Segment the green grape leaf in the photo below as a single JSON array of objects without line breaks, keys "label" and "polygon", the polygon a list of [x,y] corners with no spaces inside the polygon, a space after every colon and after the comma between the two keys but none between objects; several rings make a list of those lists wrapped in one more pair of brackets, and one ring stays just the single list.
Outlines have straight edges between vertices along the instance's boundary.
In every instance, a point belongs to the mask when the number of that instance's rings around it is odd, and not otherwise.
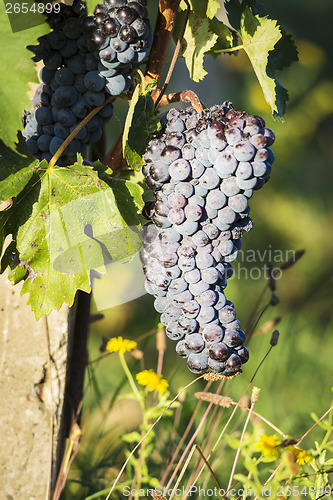
[{"label": "green grape leaf", "polygon": [[26,150],[26,154],[21,154],[17,151],[14,151],[8,147],[0,140],[0,203],[7,200],[11,197],[17,196],[29,181],[35,170],[38,163],[36,159],[29,154],[28,150]]},{"label": "green grape leaf", "polygon": [[0,2],[0,44],[2,48],[1,60],[2,70],[0,73],[0,106],[1,110],[0,121],[0,138],[10,148],[15,149],[15,144],[17,141],[17,131],[23,129],[23,125],[21,119],[24,109],[31,109],[31,103],[27,93],[30,91],[29,82],[38,82],[37,74],[34,67],[34,63],[30,58],[34,55],[25,48],[28,44],[36,45],[38,37],[48,32],[49,28],[46,23],[26,30],[13,33],[11,27],[9,20],[5,12],[5,7],[4,2]]},{"label": "green grape leaf", "polygon": [[[182,53],[191,78],[193,81],[198,82],[204,78],[207,74],[207,71],[203,68],[204,55],[212,49],[217,42],[218,36],[210,31],[210,20],[206,17],[201,17],[191,10],[186,27],[182,47]],[[183,18],[184,14],[178,17]]]},{"label": "green grape leaf", "polygon": [[260,18],[257,14],[255,17],[248,6],[243,13],[241,18],[240,33],[244,47],[263,90],[266,101],[270,104],[273,112],[281,116],[276,99],[276,95],[275,91],[276,85],[275,79],[271,77],[267,74],[267,68],[269,52],[273,50],[275,45],[280,39],[282,35],[276,21],[268,18]]},{"label": "green grape leaf", "polygon": [[225,49],[231,48],[236,45],[237,37],[237,32],[233,31],[222,22],[217,19],[218,18],[214,18],[209,21],[209,25],[210,31],[217,35],[217,40],[210,53],[216,56]]},{"label": "green grape leaf", "polygon": [[2,264],[2,272],[8,264],[11,270],[8,276],[16,283],[25,276],[22,293],[29,293],[28,301],[37,319],[55,309],[59,309],[64,302],[71,306],[78,288],[89,293],[91,272],[104,273],[106,266],[114,261],[126,261],[138,251],[141,245],[139,220],[137,214],[142,205],[142,188],[128,181],[122,180],[101,180],[93,167],[84,166],[80,160],[76,164],[69,167],[55,167],[49,171],[46,161],[41,162],[39,169],[34,172],[26,188],[15,198],[11,207],[0,214],[0,232],[2,242],[7,234],[11,234],[15,245],[6,250]]},{"label": "green grape leaf", "polygon": [[288,99],[288,94],[287,90],[277,78],[276,71],[288,66],[293,62],[298,60],[297,50],[291,35],[278,25],[276,20],[271,19],[265,15],[263,5],[259,2],[255,0],[245,0],[241,3],[237,0],[229,0],[226,6],[229,22],[238,32],[242,40],[242,45],[250,60],[259,82],[261,86],[266,100],[270,106],[274,115],[283,119],[283,117]]},{"label": "green grape leaf", "polygon": [[275,44],[274,50],[269,53],[267,71],[269,74],[273,74],[277,70],[282,70],[287,67],[288,67],[294,62],[298,62],[298,53],[297,48],[291,34],[287,33],[281,26],[280,28],[282,35],[279,41]]},{"label": "green grape leaf", "polygon": [[218,0],[208,0],[207,4],[206,13],[206,14],[209,19],[213,19],[217,12],[220,7],[220,4]]},{"label": "green grape leaf", "polygon": [[139,84],[135,89],[129,110],[126,118],[123,139],[123,154],[129,166],[135,170],[140,170],[145,163],[142,157],[146,149],[148,143],[156,133],[160,130],[161,126],[157,114],[154,109],[154,102],[151,96],[152,89],[154,88],[150,86],[141,93],[139,93]]},{"label": "green grape leaf", "polygon": [[[223,49],[231,47],[234,40],[234,36],[232,31],[215,17],[214,17],[220,5],[216,0],[189,0],[191,9],[185,31],[181,49],[181,53],[184,58],[191,77],[196,83],[202,80],[207,74],[203,67],[204,57],[205,53],[212,53],[214,56],[215,48],[217,52]],[[182,0],[179,5],[181,11],[177,17],[174,33],[175,42],[178,39],[185,19],[186,3]]]}]

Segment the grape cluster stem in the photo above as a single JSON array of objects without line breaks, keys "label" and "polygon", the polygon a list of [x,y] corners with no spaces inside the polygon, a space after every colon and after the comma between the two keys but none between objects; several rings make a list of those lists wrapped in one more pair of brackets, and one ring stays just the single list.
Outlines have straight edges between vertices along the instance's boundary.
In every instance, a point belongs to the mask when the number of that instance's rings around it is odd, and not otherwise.
[{"label": "grape cluster stem", "polygon": [[159,100],[158,107],[160,107],[171,103],[180,102],[188,102],[192,104],[192,106],[196,112],[200,112],[204,109],[197,95],[193,91],[189,90],[185,90],[181,92],[172,93],[165,95]]}]

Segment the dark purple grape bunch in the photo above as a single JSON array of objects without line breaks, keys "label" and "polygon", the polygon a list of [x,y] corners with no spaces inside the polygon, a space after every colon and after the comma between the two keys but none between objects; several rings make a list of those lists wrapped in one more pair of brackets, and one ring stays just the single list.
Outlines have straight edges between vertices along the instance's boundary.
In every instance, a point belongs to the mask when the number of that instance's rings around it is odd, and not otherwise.
[{"label": "dark purple grape bunch", "polygon": [[81,26],[88,39],[88,47],[93,53],[97,53],[100,61],[98,69],[101,75],[106,78],[106,91],[112,95],[118,95],[128,89],[131,83],[131,76],[130,72],[133,66],[142,63],[147,55],[147,50],[152,42],[152,33],[146,7],[146,0],[129,1],[125,0],[109,0],[96,6],[93,16],[82,18]]},{"label": "dark purple grape bunch", "polygon": [[214,106],[199,113],[190,108],[183,111],[172,109],[168,113],[160,135],[149,143],[145,156],[146,165],[142,168],[147,184],[154,192],[155,201],[146,204],[144,214],[151,221],[144,228],[143,248],[141,254],[147,292],[155,296],[155,309],[161,313],[161,322],[165,325],[167,337],[177,341],[176,352],[187,360],[188,368],[197,375],[209,370],[227,376],[241,372],[241,365],[248,360],[248,352],[244,344],[245,336],[237,319],[233,303],[227,300],[224,291],[233,272],[232,263],[236,258],[241,247],[241,237],[252,228],[248,201],[254,190],[260,189],[269,178],[275,154],[268,147],[274,143],[274,133],[266,127],[263,118],[234,110],[231,103],[227,101],[220,106]]},{"label": "dark purple grape bunch", "polygon": [[[41,84],[38,88],[33,99],[33,110],[25,112],[23,136],[30,151],[37,159],[49,161],[69,135],[86,116],[95,108],[104,104],[109,95],[116,96],[127,90],[131,84],[131,68],[144,60],[152,40],[152,35],[144,0],[129,2],[125,0],[112,0],[96,7],[94,16],[87,16],[86,4],[80,0],[75,0],[72,6],[60,4],[60,12],[53,12],[47,16],[47,21],[53,31],[38,39],[40,45],[27,47],[34,53],[33,61],[43,61],[44,65],[40,73]],[[113,115],[113,104],[110,102],[84,126],[70,143],[58,161],[58,165],[69,165],[75,161],[77,152],[85,157],[88,144],[99,140],[102,135],[102,124]]]},{"label": "dark purple grape bunch", "polygon": [[[30,151],[37,159],[49,161],[64,141],[77,126],[95,107],[103,104],[108,95],[105,91],[105,78],[99,75],[98,68],[99,61],[95,55],[87,52],[87,39],[81,29],[80,20],[87,17],[86,7],[85,3],[79,0],[75,0],[72,6],[60,4],[60,13],[53,12],[47,17],[47,21],[53,29],[50,33],[39,38],[39,45],[27,47],[35,54],[33,60],[37,62],[42,60],[44,65],[40,73],[41,84],[37,89],[32,101],[33,109],[25,112],[25,127],[22,134]],[[87,150],[87,145],[100,139],[102,135],[101,127],[104,121],[110,118],[113,113],[113,104],[110,102],[84,126],[68,146],[58,161],[58,165],[67,165],[73,163],[76,159],[76,154],[80,153],[85,157]]]}]

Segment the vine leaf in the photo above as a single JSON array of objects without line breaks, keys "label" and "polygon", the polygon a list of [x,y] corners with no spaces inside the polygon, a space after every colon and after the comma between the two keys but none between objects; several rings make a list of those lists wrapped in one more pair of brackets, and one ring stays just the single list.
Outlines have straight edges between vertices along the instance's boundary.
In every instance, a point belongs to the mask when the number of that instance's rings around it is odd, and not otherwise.
[{"label": "vine leaf", "polygon": [[23,148],[27,151],[22,154],[18,151],[14,151],[4,145],[4,144],[0,139],[0,203],[7,200],[12,197],[17,196],[29,181],[35,171],[38,161],[32,156],[30,154],[26,148]]},{"label": "vine leaf", "polygon": [[282,70],[287,67],[288,67],[294,62],[298,62],[298,53],[297,48],[293,39],[291,35],[285,31],[283,27],[280,27],[281,32],[282,36],[275,46],[273,51],[269,53],[267,72],[272,73],[278,70]]},{"label": "vine leaf", "polygon": [[37,75],[35,70],[33,61],[31,59],[32,53],[24,48],[30,44],[35,44],[38,37],[48,32],[49,29],[46,23],[30,29],[13,33],[11,29],[11,25],[5,12],[5,7],[4,2],[0,2],[0,45],[2,48],[1,60],[2,70],[0,73],[0,106],[1,110],[0,119],[0,136],[3,142],[14,150],[17,139],[17,131],[23,129],[21,118],[24,110],[32,107],[28,96],[29,86],[29,82],[38,82]]},{"label": "vine leaf", "polygon": [[142,206],[142,188],[128,181],[120,180],[101,180],[93,167],[84,166],[79,158],[78,164],[68,167],[56,167],[49,172],[46,161],[40,162],[40,168],[34,172],[27,187],[15,198],[11,207],[0,214],[0,229],[2,242],[7,234],[12,234],[13,243],[7,247],[2,260],[2,273],[8,265],[11,269],[8,277],[16,283],[25,276],[22,293],[29,293],[28,301],[37,319],[55,309],[59,309],[64,302],[71,306],[78,288],[89,293],[90,289],[91,272],[105,273],[105,266],[115,261],[130,259],[140,248],[140,226],[137,212]]},{"label": "vine leaf", "polygon": [[267,69],[269,52],[273,50],[275,45],[282,38],[282,33],[277,25],[277,21],[269,19],[268,17],[260,18],[259,15],[254,16],[250,8],[248,6],[241,16],[240,32],[245,52],[247,53],[264,93],[265,98],[271,107],[274,114],[282,116],[283,101],[279,102],[276,91],[277,81],[267,73]]},{"label": "vine leaf", "polygon": [[[212,50],[217,45],[218,50],[231,47],[234,39],[232,31],[214,16],[220,6],[213,0],[204,1],[200,0],[190,0],[191,9],[186,27],[181,51],[191,78],[193,81],[198,82],[206,76],[207,72],[204,68],[204,55]],[[181,12],[177,18],[175,34],[178,37],[184,22],[185,12]],[[180,9],[186,12],[187,6],[183,0],[180,4]]]},{"label": "vine leaf", "polygon": [[146,149],[148,143],[156,133],[160,130],[161,126],[154,108],[155,105],[151,95],[155,85],[150,84],[139,94],[139,84],[135,89],[127,115],[124,128],[123,141],[123,154],[129,166],[135,170],[140,170],[145,163],[142,157]]},{"label": "vine leaf", "polygon": [[283,117],[288,99],[288,93],[286,88],[281,84],[276,75],[276,71],[288,66],[293,62],[298,60],[297,50],[291,35],[278,25],[276,20],[271,19],[264,15],[263,9],[260,3],[255,1],[247,0],[240,4],[237,0],[230,0],[227,4],[228,18],[230,22],[238,32],[241,38],[243,47],[249,58],[263,91],[265,99],[270,106],[274,115],[283,119]]},{"label": "vine leaf", "polygon": [[220,4],[218,0],[208,0],[207,4],[206,13],[206,14],[209,19],[211,19],[215,16],[217,12],[220,7]]},{"label": "vine leaf", "polygon": [[237,32],[233,31],[223,23],[216,18],[214,18],[209,21],[209,27],[211,32],[215,33],[218,37],[216,43],[213,47],[211,51],[212,56],[216,58],[224,49],[228,49],[236,45],[237,37]]},{"label": "vine leaf", "polygon": [[218,38],[218,36],[210,31],[209,19],[206,17],[201,17],[191,10],[184,34],[184,40],[182,49],[182,53],[191,78],[193,81],[198,82],[204,78],[207,74],[207,71],[203,68],[204,57],[205,53],[209,52],[215,44]]}]

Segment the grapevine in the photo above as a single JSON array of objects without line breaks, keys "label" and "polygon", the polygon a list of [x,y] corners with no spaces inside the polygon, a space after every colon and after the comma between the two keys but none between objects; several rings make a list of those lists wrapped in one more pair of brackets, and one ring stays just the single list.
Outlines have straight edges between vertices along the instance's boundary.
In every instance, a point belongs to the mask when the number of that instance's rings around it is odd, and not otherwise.
[{"label": "grapevine", "polygon": [[[98,470],[96,485],[86,487],[86,469],[73,485],[74,497],[81,478],[85,497],[108,496],[122,483],[140,487],[177,484],[196,484],[203,462],[222,484],[217,455],[212,455],[224,434],[234,439],[229,442],[237,451],[227,490],[237,481],[245,485],[255,479],[255,468],[245,477],[236,462],[243,454],[258,467],[258,452],[247,429],[260,415],[252,412],[259,392],[254,391],[242,435],[223,428],[214,446],[223,407],[234,407],[229,422],[240,405],[232,396],[228,379],[246,373],[230,385],[238,391],[257,375],[260,352],[255,345],[283,319],[283,312],[263,325],[262,317],[277,301],[278,275],[293,265],[302,252],[275,265],[270,256],[277,244],[287,253],[300,226],[293,214],[298,210],[316,245],[327,250],[317,217],[307,213],[306,195],[313,193],[312,181],[324,178],[320,157],[315,154],[317,177],[304,170],[301,197],[291,193],[302,160],[295,150],[330,112],[329,85],[317,92],[323,56],[310,44],[301,44],[306,53],[301,70],[287,72],[295,94],[286,126],[283,122],[289,91],[278,79],[279,71],[297,61],[297,51],[291,35],[259,3],[248,0],[73,0],[72,5],[47,3],[52,9],[30,9],[26,26],[15,27],[15,19],[0,11],[3,69],[0,78],[0,203],[1,273],[15,285],[39,323],[35,333],[25,327],[27,312],[10,290],[5,296],[2,367],[6,378],[4,387],[24,381],[26,386],[19,390],[20,404],[4,432],[14,444],[7,457],[16,457],[15,442],[23,442],[20,463],[30,464],[30,455],[24,452],[24,442],[38,449],[15,429],[41,437],[38,444],[47,446],[46,455],[39,462],[46,465],[50,498],[59,499],[85,428],[81,413],[87,409],[85,383],[93,384],[102,359],[125,372],[105,379],[124,401],[124,379],[139,403],[128,429],[121,431],[103,459],[107,474]],[[170,442],[151,431],[165,414],[168,419],[177,405],[169,367],[176,372],[174,382],[189,394],[187,383],[217,382],[217,395],[209,387],[198,393],[205,411],[202,419],[196,410],[176,411]],[[128,315],[128,336],[120,324],[115,339],[104,338],[100,346],[92,342],[91,359],[87,352],[89,323],[102,317],[100,309],[109,308],[114,295]],[[247,259],[241,248],[256,221],[252,196],[259,203],[265,238],[261,233],[252,247],[255,258]],[[267,278],[262,295],[252,300],[258,289],[250,280],[238,282],[238,295],[231,295],[236,266],[252,279]],[[26,476],[20,493],[5,490],[7,496],[48,498],[48,493],[28,490],[33,480]],[[286,364],[297,372],[303,364],[294,361],[294,344],[289,358],[286,343],[275,367]],[[158,353],[155,371],[143,347],[155,340]],[[261,198],[255,193],[265,186],[275,168],[273,148],[282,164]],[[20,352],[8,360],[9,340],[15,331]],[[34,430],[44,415],[50,438]],[[30,337],[37,344],[36,355],[24,352]],[[282,195],[291,208],[279,217]],[[38,410],[36,419],[23,404],[23,398]],[[313,293],[320,280],[314,280],[308,296],[314,308]],[[317,140],[326,144],[327,121]],[[17,3],[12,12],[23,21],[23,11]],[[285,452],[282,441],[274,450],[281,459]],[[287,292],[297,306],[296,285]],[[116,269],[132,260],[119,279]],[[141,276],[131,294],[127,292],[139,272]],[[27,26],[35,11],[41,22]],[[96,314],[90,312],[91,293],[97,308]],[[271,348],[277,344],[278,330],[273,331]],[[87,439],[84,444],[87,457],[93,445]],[[98,292],[110,301],[98,305]],[[107,280],[96,280],[108,274],[113,290],[109,290]],[[119,457],[126,454],[126,464],[120,469]],[[268,385],[273,388],[277,375],[273,373]],[[131,305],[135,293],[145,295]],[[31,376],[22,370],[31,362]],[[284,151],[282,138],[291,135]],[[219,404],[208,422],[212,405]],[[279,147],[274,149],[275,134],[279,137]],[[254,278],[251,269],[264,271]],[[310,150],[308,145],[301,148],[303,156]],[[312,325],[310,315],[301,321]],[[4,400],[14,400],[8,390]],[[304,343],[309,346],[313,331]],[[272,297],[263,305],[268,291]],[[128,476],[122,474],[128,462]],[[282,122],[271,126],[275,117]],[[92,397],[92,406],[101,399]],[[6,309],[14,309],[9,319]]]}]

